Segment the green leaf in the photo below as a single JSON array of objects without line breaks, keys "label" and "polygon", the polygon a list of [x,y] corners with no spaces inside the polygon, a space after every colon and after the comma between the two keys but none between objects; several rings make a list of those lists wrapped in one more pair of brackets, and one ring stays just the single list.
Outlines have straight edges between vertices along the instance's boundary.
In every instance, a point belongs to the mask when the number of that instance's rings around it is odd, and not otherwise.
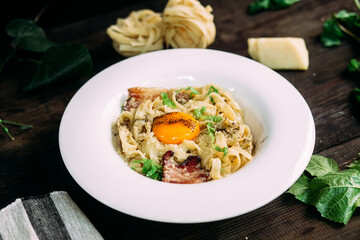
[{"label": "green leaf", "polygon": [[155,172],[151,177],[152,179],[157,180],[161,180],[161,177],[158,172]]},{"label": "green leaf", "polygon": [[195,109],[193,113],[194,118],[198,120],[199,119],[203,119],[209,121],[215,122],[219,122],[222,121],[222,117],[220,116],[206,115],[202,115],[206,112],[206,108],[204,106],[202,107],[200,108],[202,109]]},{"label": "green leaf", "polygon": [[351,105],[350,105],[354,112],[355,111],[356,113],[360,113],[360,89],[358,88],[353,89],[350,93],[349,98],[349,100]]},{"label": "green leaf", "polygon": [[8,124],[20,127],[20,130],[25,130],[33,128],[33,125],[26,124],[10,121],[0,119],[0,123]]},{"label": "green leaf", "polygon": [[202,115],[206,112],[206,107],[202,106],[204,107],[201,107],[201,109],[195,109],[193,114],[195,118],[196,119],[200,119]]},{"label": "green leaf", "polygon": [[218,93],[218,89],[214,88],[216,87],[211,86],[208,91],[207,95],[205,96],[209,96],[212,92]]},{"label": "green leaf", "polygon": [[12,140],[14,140],[14,137],[10,134],[9,129],[5,126],[3,125],[3,121],[4,120],[0,119],[0,126],[2,131]]},{"label": "green leaf", "polygon": [[332,159],[328,158],[318,155],[313,155],[307,167],[306,166],[306,171],[307,171],[313,176],[318,176],[316,177],[322,176],[329,173],[334,173],[339,172],[339,169],[337,163]]},{"label": "green leaf", "polygon": [[359,197],[355,204],[356,207],[360,207],[360,199]]},{"label": "green leaf", "polygon": [[163,166],[156,163],[153,160],[144,158],[141,160],[132,161],[132,163],[142,163],[142,173],[147,177],[152,179],[161,181],[162,177],[163,170]]},{"label": "green leaf", "polygon": [[219,152],[223,152],[224,153],[223,156],[224,158],[228,153],[228,147],[227,146],[223,148],[219,147],[220,146],[215,146],[215,150]]},{"label": "green leaf", "polygon": [[146,175],[147,177],[151,177],[152,175],[156,173],[157,169],[154,165],[151,165],[149,170]]},{"label": "green leaf", "polygon": [[270,0],[257,0],[253,2],[248,6],[248,13],[253,14],[269,9],[271,5]]},{"label": "green leaf", "polygon": [[26,91],[35,89],[44,85],[69,78],[75,78],[84,76],[89,75],[92,71],[92,67],[93,65],[91,57],[87,49],[81,44],[74,43],[72,44],[64,44],[56,45],[48,49],[43,55],[40,60],[34,63],[36,67],[35,71],[33,76],[23,83],[23,90]]},{"label": "green leaf", "polygon": [[304,199],[304,202],[315,206],[322,216],[336,222],[342,223],[346,224],[350,219],[356,208],[357,201],[360,196],[360,172],[352,169],[348,169],[337,173],[330,173],[314,179],[310,182],[309,188]]},{"label": "green leaf", "polygon": [[172,108],[176,108],[176,106],[174,102],[168,98],[168,97],[167,93],[163,92],[164,93],[161,93],[162,100],[162,104]]},{"label": "green leaf", "polygon": [[321,41],[323,45],[323,46],[328,47],[340,45],[341,41],[340,39],[345,35],[342,32],[342,31],[337,24],[335,19],[333,18],[330,19],[326,20],[323,25],[323,31],[321,35]]},{"label": "green leaf", "polygon": [[360,160],[357,160],[348,165],[348,168],[353,169],[355,169],[360,170]]},{"label": "green leaf", "polygon": [[304,200],[304,197],[309,189],[309,184],[311,179],[309,178],[304,174],[302,174],[300,178],[292,185],[288,191],[288,193],[290,193],[296,196],[296,198],[302,201]]},{"label": "green leaf", "polygon": [[360,68],[360,61],[359,61],[356,59],[351,59],[347,66],[348,71],[350,72],[354,72],[359,70]]},{"label": "green leaf", "polygon": [[288,191],[288,193],[294,194],[296,198],[308,204],[315,206],[322,216],[333,221],[346,224],[349,220],[358,206],[360,206],[360,173],[359,169],[360,163],[356,161],[352,164],[350,164],[348,169],[340,171],[334,160],[314,154],[306,170],[306,171],[312,174],[312,179],[303,174]]},{"label": "green leaf", "polygon": [[209,90],[206,96],[208,96],[209,96],[209,98],[212,103],[215,104],[214,100],[213,99],[211,95],[210,97],[209,95],[213,92],[218,93],[218,89],[214,88],[216,87],[211,86],[209,89]]},{"label": "green leaf", "polygon": [[359,31],[360,23],[360,17],[357,13],[351,12],[347,12],[346,10],[342,10],[334,14],[331,18],[324,22],[323,29],[321,36],[321,41],[324,47],[328,47],[340,45],[341,41],[345,34],[346,34],[354,38],[358,41],[360,40],[355,34]]},{"label": "green leaf", "polygon": [[223,120],[221,116],[204,115],[200,116],[201,119],[202,117],[202,119],[214,122],[219,122]]},{"label": "green leaf", "polygon": [[299,2],[301,0],[272,0],[271,2],[273,3],[272,8],[273,9],[278,9],[285,8],[289,7],[295,3]]},{"label": "green leaf", "polygon": [[208,122],[206,125],[206,126],[208,130],[208,135],[209,135],[211,139],[211,143],[214,143],[215,139],[215,133],[216,131],[211,122]]},{"label": "green leaf", "polygon": [[357,27],[360,26],[360,18],[358,14],[353,12],[347,12],[346,10],[342,10],[335,14],[334,13],[334,17],[344,25],[347,29],[352,30],[353,27]]},{"label": "green leaf", "polygon": [[197,95],[200,94],[196,89],[190,86],[189,87],[183,88],[181,88],[175,92],[180,92],[182,90],[190,90],[190,98],[194,97],[193,96],[193,95]]},{"label": "green leaf", "polygon": [[353,12],[347,12],[346,10],[342,10],[337,13],[333,16],[343,21],[347,21],[347,20],[351,22],[352,22],[358,19],[358,14]]},{"label": "green leaf", "polygon": [[358,0],[354,0],[355,3],[358,9],[359,11],[360,9],[360,1]]},{"label": "green leaf", "polygon": [[12,47],[24,50],[36,52],[44,52],[51,47],[55,45],[54,43],[47,39],[43,30],[43,29],[36,25],[33,21],[25,19],[15,19],[8,24],[5,29],[6,32],[9,36],[14,38],[12,41]]},{"label": "green leaf", "polygon": [[360,105],[360,89],[358,88],[354,88],[356,89],[353,89],[350,95],[354,102],[356,104]]},{"label": "green leaf", "polygon": [[151,163],[152,161],[148,159],[142,159],[144,165],[143,166],[143,173],[147,173],[150,169],[151,167]]},{"label": "green leaf", "polygon": [[289,7],[295,3],[299,2],[301,0],[255,0],[255,1],[251,3],[248,7],[248,13],[253,14],[263,11],[268,10],[275,10]]}]

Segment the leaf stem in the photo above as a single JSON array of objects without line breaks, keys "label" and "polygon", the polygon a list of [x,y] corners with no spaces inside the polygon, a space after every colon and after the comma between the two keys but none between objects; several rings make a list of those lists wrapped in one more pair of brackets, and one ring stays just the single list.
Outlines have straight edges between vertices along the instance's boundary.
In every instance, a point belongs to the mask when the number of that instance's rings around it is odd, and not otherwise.
[{"label": "leaf stem", "polygon": [[15,139],[10,133],[8,129],[8,128],[5,127],[2,122],[4,121],[0,119],[0,125],[2,129],[3,132],[8,135],[11,140],[14,140]]},{"label": "leaf stem", "polygon": [[33,128],[33,125],[19,123],[5,120],[1,120],[0,118],[0,122],[4,123],[5,124],[9,124],[13,125],[18,126],[22,129],[20,130],[30,129],[28,128]]},{"label": "leaf stem", "polygon": [[41,61],[39,60],[27,58],[22,58],[15,56],[16,60],[18,60],[20,62],[29,62],[37,64],[41,63]]},{"label": "leaf stem", "polygon": [[360,4],[359,0],[354,0],[355,3],[358,9],[359,11],[360,9]]},{"label": "leaf stem", "polygon": [[1,119],[0,120],[0,126],[3,132],[8,135],[11,140],[12,140],[16,139],[10,134],[9,129],[3,124],[8,124],[20,127],[21,130],[25,130],[28,129],[33,128],[33,125],[19,123],[5,120]]},{"label": "leaf stem", "polygon": [[342,25],[340,23],[336,22],[336,25],[345,33],[356,40],[356,41],[360,42],[360,38],[351,32],[346,28]]},{"label": "leaf stem", "polygon": [[49,6],[49,4],[48,4],[44,6],[35,17],[34,20],[34,21],[36,24],[43,13]]},{"label": "leaf stem", "polygon": [[0,62],[0,73],[1,73],[6,63],[9,62],[10,59],[15,56],[16,50],[16,48],[13,48],[12,50],[7,56],[4,60],[5,61]]},{"label": "leaf stem", "polygon": [[345,162],[341,164],[339,164],[339,168],[342,170],[346,167],[353,162],[357,160],[360,160],[360,153],[358,153],[358,156],[353,158],[354,159],[348,160]]},{"label": "leaf stem", "polygon": [[360,38],[346,28],[336,20],[335,22],[338,27],[344,32],[355,39],[356,40],[360,43]]}]

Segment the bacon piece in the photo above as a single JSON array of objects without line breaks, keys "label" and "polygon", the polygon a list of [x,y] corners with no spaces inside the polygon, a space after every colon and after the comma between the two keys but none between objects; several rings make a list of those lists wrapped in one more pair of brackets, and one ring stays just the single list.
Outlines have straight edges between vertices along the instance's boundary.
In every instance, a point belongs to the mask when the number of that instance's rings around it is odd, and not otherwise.
[{"label": "bacon piece", "polygon": [[182,103],[180,104],[184,104],[189,101],[190,97],[190,95],[185,92],[181,91],[177,93],[175,97],[176,97],[177,102]]},{"label": "bacon piece", "polygon": [[155,88],[139,87],[134,87],[128,89],[129,96],[126,103],[125,108],[125,110],[129,111],[133,108],[137,108],[141,103],[147,100],[153,100],[157,97],[163,92],[167,92],[167,89],[163,88],[159,88],[153,87]]},{"label": "bacon piece", "polygon": [[163,166],[163,177],[161,181],[171,183],[188,184],[205,182],[209,180],[209,171],[205,170],[200,167],[200,162],[201,160],[199,156],[189,156],[182,164],[178,164],[173,160],[174,152],[172,151],[168,151],[162,156]]}]

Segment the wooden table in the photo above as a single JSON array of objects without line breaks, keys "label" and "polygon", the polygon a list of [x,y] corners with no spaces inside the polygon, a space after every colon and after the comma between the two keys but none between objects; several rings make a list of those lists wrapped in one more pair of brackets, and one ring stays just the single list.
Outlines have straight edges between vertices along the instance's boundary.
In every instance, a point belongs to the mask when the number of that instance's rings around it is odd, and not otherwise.
[{"label": "wooden table", "polygon": [[[360,218],[358,209],[347,225],[335,223],[322,218],[315,208],[302,203],[286,192],[265,206],[246,214],[230,219],[209,223],[181,225],[154,222],[140,219],[118,212],[100,203],[85,192],[72,178],[65,167],[60,154],[58,142],[58,133],[61,117],[69,101],[75,93],[89,78],[76,79],[41,90],[24,94],[20,89],[20,81],[24,76],[11,65],[0,76],[0,118],[8,120],[33,124],[33,129],[21,131],[14,127],[8,126],[15,138],[13,142],[5,135],[0,133],[0,209],[20,197],[37,195],[56,190],[66,190],[104,237],[106,239],[282,239],[360,239]],[[283,76],[304,96],[314,116],[316,127],[316,142],[314,153],[333,158],[341,165],[355,158],[360,151],[360,128],[359,121],[349,103],[349,94],[352,89],[359,86],[359,74],[346,74],[346,63],[353,57],[358,56],[358,49],[345,40],[341,46],[332,48],[323,48],[319,40],[324,19],[329,18],[331,14],[342,9],[357,11],[352,0],[333,1],[319,0],[303,0],[287,9],[275,11],[268,11],[253,16],[246,14],[246,8],[251,1],[223,0],[203,0],[203,5],[209,4],[213,7],[217,31],[216,40],[209,48],[216,49],[247,56],[247,37],[270,37],[291,36],[304,38],[310,54],[310,68],[306,71],[277,71]],[[110,40],[105,32],[106,28],[115,22],[117,17],[125,17],[133,10],[147,8],[161,12],[166,4],[165,0],[158,1],[138,1],[129,5],[119,6],[112,11],[46,30],[49,38],[56,42],[80,42],[88,48],[94,61],[94,74],[119,61],[124,59],[113,50]],[[1,49],[5,49],[5,41],[1,41]]]}]

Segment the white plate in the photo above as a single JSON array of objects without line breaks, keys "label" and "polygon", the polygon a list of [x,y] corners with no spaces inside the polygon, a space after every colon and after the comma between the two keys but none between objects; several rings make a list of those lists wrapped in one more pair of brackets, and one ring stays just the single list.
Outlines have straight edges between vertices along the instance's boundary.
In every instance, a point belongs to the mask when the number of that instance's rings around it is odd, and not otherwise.
[{"label": "white plate", "polygon": [[[61,120],[59,136],[60,149],[65,164],[70,173],[80,186],[91,195],[104,204],[124,213],[141,218],[163,222],[182,223],[193,223],[213,221],[234,217],[256,209],[270,202],[286,191],[299,177],[309,162],[314,147],[315,137],[314,120],[307,104],[297,90],[282,76],[268,68],[250,59],[234,54],[214,50],[192,49],[173,49],[144,54],[124,60],[111,66],[93,77],[76,93],[68,105]],[[258,144],[254,159],[237,172],[223,179],[205,183],[185,185],[165,183],[146,178],[130,169],[112,146],[111,126],[121,111],[121,103],[126,100],[128,88],[138,86],[178,87],[201,86],[210,83],[214,83],[230,91],[243,109],[245,114],[245,120],[252,130]]]}]

